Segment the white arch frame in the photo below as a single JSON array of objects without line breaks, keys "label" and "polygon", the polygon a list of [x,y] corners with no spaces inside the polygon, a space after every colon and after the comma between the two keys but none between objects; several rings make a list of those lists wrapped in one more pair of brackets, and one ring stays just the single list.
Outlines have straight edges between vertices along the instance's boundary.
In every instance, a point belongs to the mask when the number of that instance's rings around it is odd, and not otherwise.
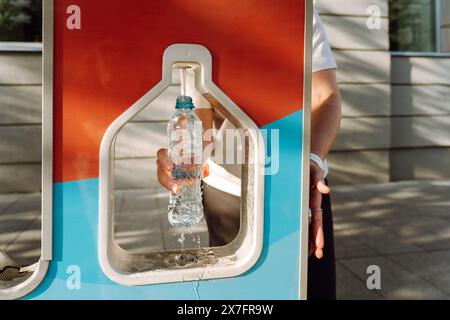
[{"label": "white arch frame", "polygon": [[[264,222],[264,199],[265,145],[259,143],[263,139],[258,127],[240,108],[212,82],[212,57],[208,49],[203,46],[194,44],[175,44],[168,47],[164,53],[162,65],[162,80],[152,89],[113,122],[107,130],[102,141],[100,151],[99,215],[99,260],[102,270],[111,280],[123,285],[144,285],[221,278],[237,276],[246,272],[255,265],[261,254],[263,244]],[[249,130],[249,135],[254,147],[253,159],[249,159],[253,165],[253,201],[252,205],[254,213],[243,237],[241,245],[234,253],[236,261],[232,263],[219,263],[210,267],[194,267],[176,270],[163,270],[134,273],[121,272],[114,267],[112,261],[112,256],[124,254],[124,251],[115,244],[113,230],[113,217],[114,203],[112,195],[114,190],[114,180],[112,160],[114,149],[114,141],[123,126],[145,108],[172,84],[172,68],[175,63],[196,63],[201,66],[200,87],[214,97],[221,105],[226,106],[228,112],[235,118],[239,120],[243,127],[255,130]]]}]

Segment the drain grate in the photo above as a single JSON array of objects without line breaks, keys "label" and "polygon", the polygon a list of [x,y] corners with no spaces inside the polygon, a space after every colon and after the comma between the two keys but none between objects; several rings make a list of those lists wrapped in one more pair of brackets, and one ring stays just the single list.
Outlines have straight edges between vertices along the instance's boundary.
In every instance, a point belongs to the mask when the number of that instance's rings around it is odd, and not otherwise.
[{"label": "drain grate", "polygon": [[198,260],[194,255],[182,253],[180,254],[172,254],[168,256],[164,259],[164,262],[170,267],[184,267],[195,264],[199,261]]},{"label": "drain grate", "polygon": [[18,278],[26,276],[30,272],[20,272],[20,269],[16,267],[7,267],[0,271],[0,281],[4,281],[5,282],[14,280]]}]

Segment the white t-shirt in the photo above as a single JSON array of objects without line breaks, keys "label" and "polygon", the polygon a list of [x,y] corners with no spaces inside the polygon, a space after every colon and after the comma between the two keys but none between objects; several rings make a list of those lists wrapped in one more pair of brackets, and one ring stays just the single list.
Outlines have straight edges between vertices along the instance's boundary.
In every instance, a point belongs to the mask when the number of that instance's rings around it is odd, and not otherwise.
[{"label": "white t-shirt", "polygon": [[337,65],[329,44],[324,28],[319,15],[314,6],[313,25],[313,46],[312,69],[312,73],[316,72],[329,69],[336,69]]}]

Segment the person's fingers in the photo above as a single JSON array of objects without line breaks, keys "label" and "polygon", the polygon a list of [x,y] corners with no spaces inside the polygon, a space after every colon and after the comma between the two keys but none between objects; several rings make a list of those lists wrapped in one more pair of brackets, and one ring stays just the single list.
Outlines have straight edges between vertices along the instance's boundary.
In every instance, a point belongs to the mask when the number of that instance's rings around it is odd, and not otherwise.
[{"label": "person's fingers", "polygon": [[179,188],[177,181],[171,176],[171,174],[173,168],[173,164],[169,156],[167,149],[160,149],[157,153],[157,161],[156,159],[157,167],[157,175],[159,183],[167,189],[178,194]]},{"label": "person's fingers", "polygon": [[323,172],[317,165],[313,163],[311,166],[311,187],[312,189],[316,189],[322,194],[329,194],[331,193],[331,189],[326,185],[324,177]]},{"label": "person's fingers", "polygon": [[209,165],[206,163],[204,163],[202,167],[202,178],[204,178],[208,177],[210,173],[209,169]]},{"label": "person's fingers", "polygon": [[321,208],[322,204],[322,194],[316,189],[318,188],[313,188],[310,193],[310,208]]},{"label": "person's fingers", "polygon": [[323,256],[324,241],[323,224],[323,215],[322,211],[314,210],[313,209],[312,217],[313,231],[313,235],[314,253],[317,259],[321,259]]},{"label": "person's fingers", "polygon": [[158,165],[157,171],[157,175],[159,183],[167,189],[175,193],[178,193],[179,189],[179,187],[176,180],[172,178],[172,177],[169,172],[165,170],[160,166]]},{"label": "person's fingers", "polygon": [[[312,233],[311,238],[312,246],[311,250],[319,260],[323,257],[323,253],[324,239],[322,221],[322,212],[315,209],[311,209],[312,211],[312,218],[311,222],[312,226]],[[312,188],[310,196],[310,208],[321,208],[322,199],[322,195],[317,188]]]},{"label": "person's fingers", "polygon": [[157,153],[157,163],[163,170],[167,171],[171,171],[173,167],[173,164],[169,156],[168,151],[167,149],[159,149]]},{"label": "person's fingers", "polygon": [[168,149],[166,148],[162,148],[158,150],[157,153],[157,157],[160,158],[168,156]]},{"label": "person's fingers", "polygon": [[331,189],[325,184],[325,181],[321,180],[319,181],[318,181],[316,185],[316,189],[322,194],[329,194],[331,193]]},{"label": "person's fingers", "polygon": [[322,195],[331,193],[331,190],[325,183],[324,179],[323,172],[316,164],[312,163],[311,166],[311,182],[310,203],[310,207],[312,211],[311,228],[311,235],[310,239],[312,247],[313,254],[319,259],[323,258],[324,239],[323,224],[323,213],[321,209],[322,205]]}]

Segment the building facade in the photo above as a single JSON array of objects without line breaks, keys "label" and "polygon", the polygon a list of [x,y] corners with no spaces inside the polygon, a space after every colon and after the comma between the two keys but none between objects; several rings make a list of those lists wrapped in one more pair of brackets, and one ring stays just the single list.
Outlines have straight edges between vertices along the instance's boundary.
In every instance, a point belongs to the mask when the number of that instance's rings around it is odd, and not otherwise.
[{"label": "building facade", "polygon": [[[330,180],[335,184],[360,184],[419,179],[450,179],[450,53],[450,0],[389,1],[385,0],[317,0],[316,5],[324,23],[339,66],[338,79],[343,98],[343,116],[342,131],[329,157],[331,169]],[[392,8],[402,3],[400,19],[394,16]],[[398,32],[401,44],[394,52],[392,46]],[[415,52],[399,51],[408,46]],[[413,37],[420,31],[426,31],[419,37]]]}]

